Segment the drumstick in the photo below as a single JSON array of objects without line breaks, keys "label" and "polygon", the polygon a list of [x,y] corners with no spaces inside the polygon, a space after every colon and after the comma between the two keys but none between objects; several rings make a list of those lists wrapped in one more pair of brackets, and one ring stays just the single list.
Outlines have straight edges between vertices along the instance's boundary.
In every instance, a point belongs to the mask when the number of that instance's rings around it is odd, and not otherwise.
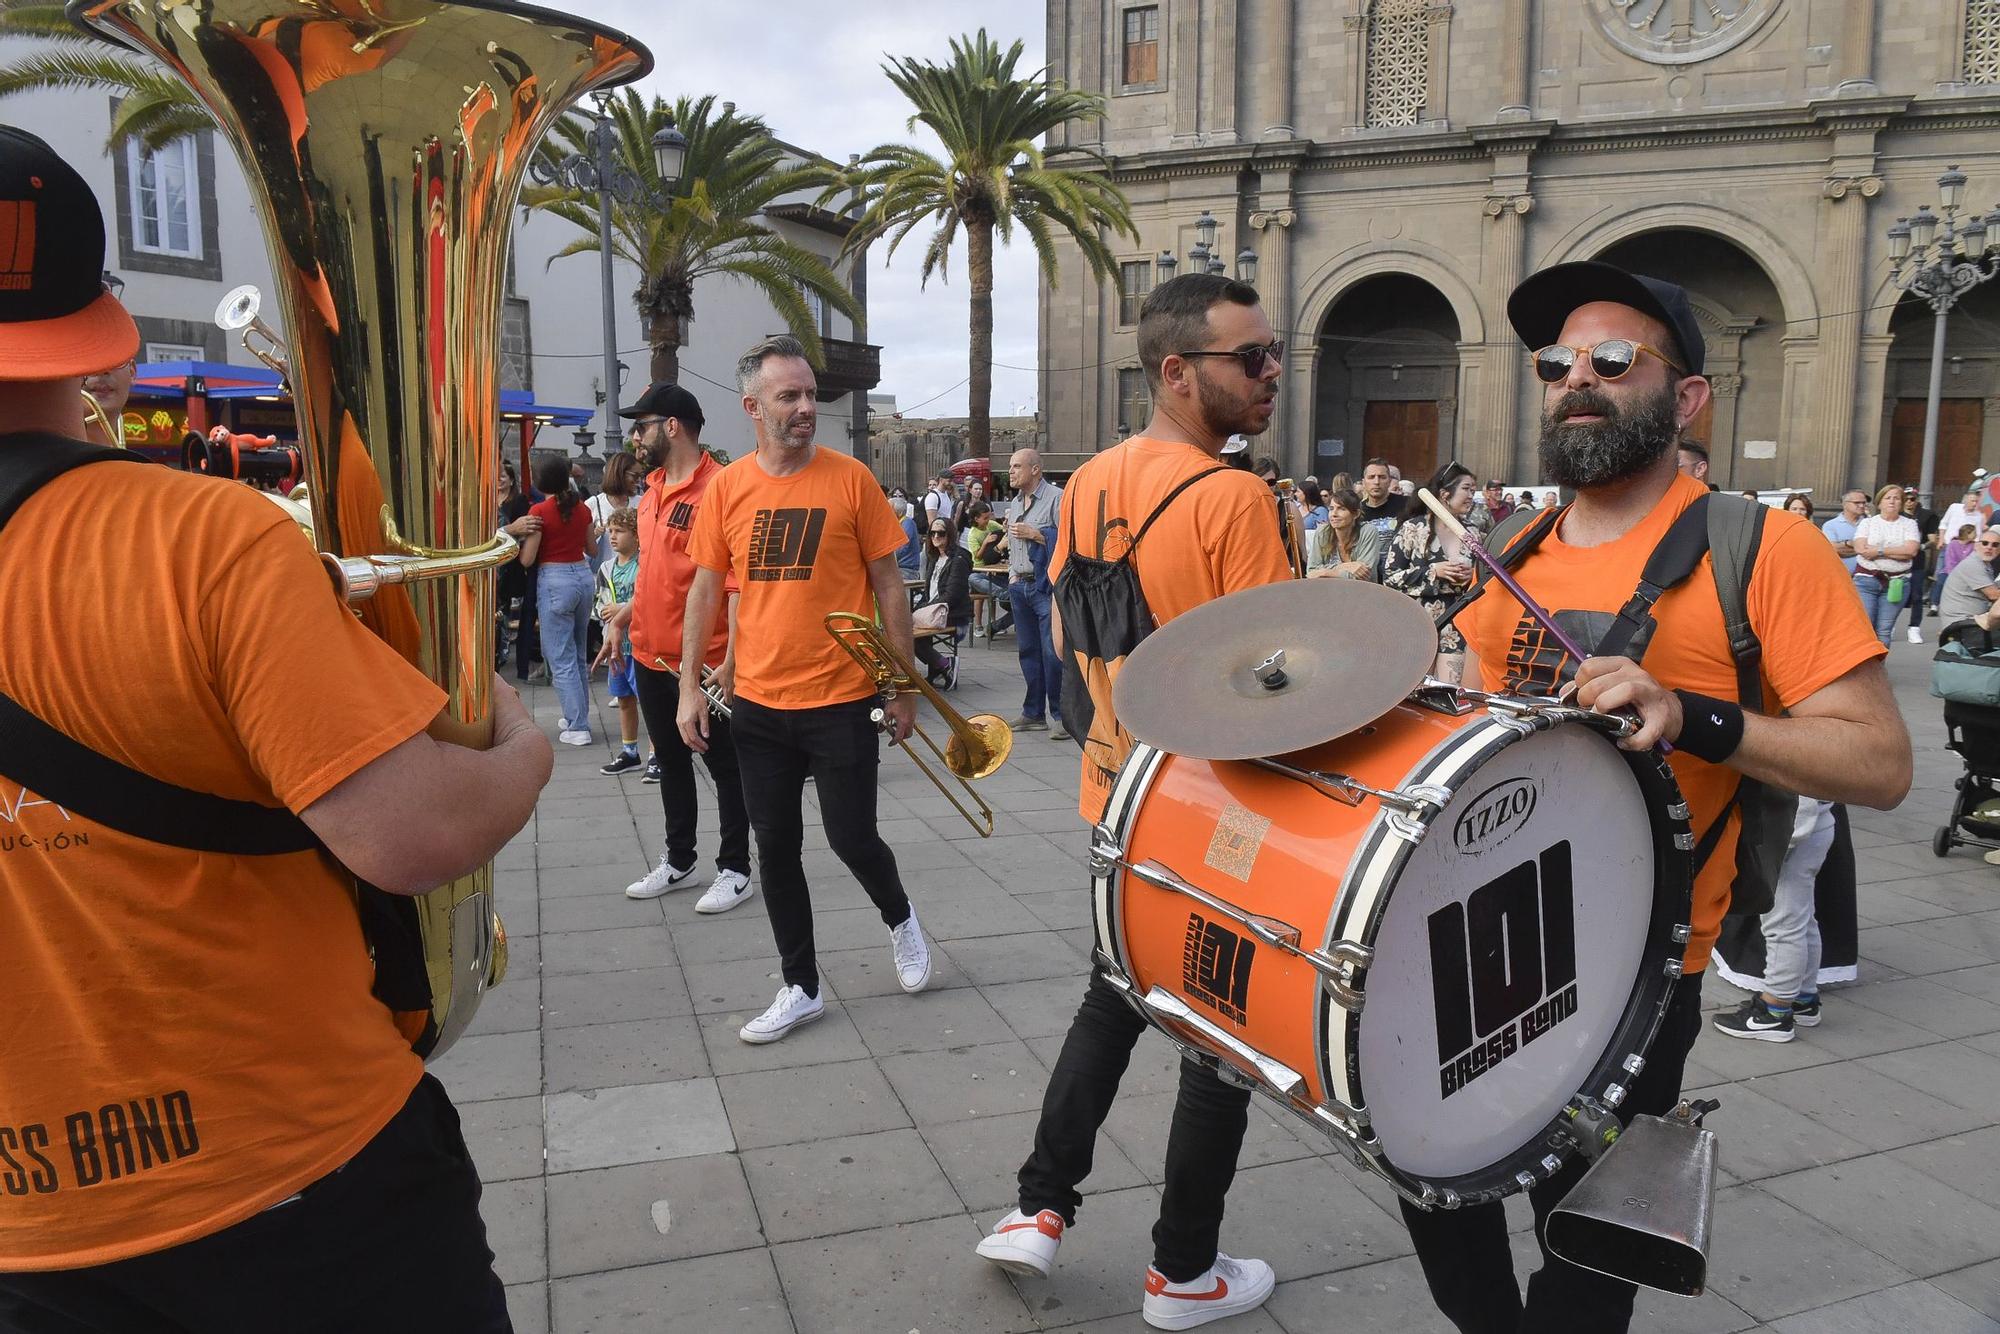
[{"label": "drumstick", "polygon": [[[1531,597],[1491,553],[1487,551],[1475,533],[1470,530],[1427,488],[1419,488],[1416,495],[1434,515],[1459,537],[1465,549],[1493,575],[1520,604],[1528,615],[1541,626],[1568,655],[1579,664],[1590,656],[1556,624],[1552,617]],[[1663,740],[1657,744],[1661,754],[1672,754],[1673,746]]]}]

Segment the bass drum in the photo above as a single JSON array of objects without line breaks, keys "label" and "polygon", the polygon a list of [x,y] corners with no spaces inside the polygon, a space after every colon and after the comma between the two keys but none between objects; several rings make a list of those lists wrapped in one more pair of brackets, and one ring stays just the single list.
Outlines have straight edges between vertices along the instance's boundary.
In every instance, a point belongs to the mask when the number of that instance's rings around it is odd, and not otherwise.
[{"label": "bass drum", "polygon": [[1692,878],[1689,814],[1665,760],[1615,746],[1620,720],[1546,702],[1478,696],[1488,707],[1468,712],[1470,693],[1433,689],[1341,739],[1280,760],[1211,763],[1139,746],[1121,771],[1092,853],[1098,963],[1112,983],[1178,1044],[1303,1115],[1417,1204],[1447,1207],[1508,1195],[1554,1173],[1575,1144],[1571,1115],[1616,1107],[1639,1070],[1683,965]]}]

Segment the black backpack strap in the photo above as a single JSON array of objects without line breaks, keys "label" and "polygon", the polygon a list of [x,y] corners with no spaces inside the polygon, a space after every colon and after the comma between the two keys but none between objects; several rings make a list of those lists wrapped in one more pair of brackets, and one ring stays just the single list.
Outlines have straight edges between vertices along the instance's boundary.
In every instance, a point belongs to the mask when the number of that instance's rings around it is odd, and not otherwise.
[{"label": "black backpack strap", "polygon": [[1742,795],[1740,779],[1728,800],[1705,832],[1694,850],[1691,879],[1698,878],[1716,850],[1731,815],[1739,806]]},{"label": "black backpack strap", "polygon": [[1739,704],[1744,708],[1761,712],[1765,703],[1761,675],[1761,642],[1751,625],[1747,603],[1747,592],[1761,548],[1767,508],[1744,497],[1719,494],[1710,497],[1708,528],[1709,545],[1715,560],[1715,582],[1738,678]]},{"label": "black backpack strap", "polygon": [[[52,727],[5,693],[0,691],[0,772],[40,797],[96,823],[148,841],[196,851],[249,855],[270,855],[303,851],[320,846],[309,827],[292,812],[191,790],[152,777],[101,754]],[[100,462],[146,462],[140,456],[51,435],[21,436],[0,443],[0,529],[41,487],[72,469]]]},{"label": "black backpack strap", "polygon": [[1637,637],[1652,623],[1652,609],[1664,593],[1690,577],[1709,548],[1708,506],[1711,498],[1704,494],[1678,516],[1648,558],[1639,583],[1593,651],[1599,656],[1618,656],[1626,654]]}]

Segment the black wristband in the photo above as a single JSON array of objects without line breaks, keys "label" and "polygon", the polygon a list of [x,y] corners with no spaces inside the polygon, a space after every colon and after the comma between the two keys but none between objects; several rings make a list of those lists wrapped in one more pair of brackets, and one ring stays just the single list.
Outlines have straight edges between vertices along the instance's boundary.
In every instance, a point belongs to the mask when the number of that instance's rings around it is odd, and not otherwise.
[{"label": "black wristband", "polygon": [[1674,743],[1676,747],[1710,763],[1723,763],[1738,749],[1744,731],[1744,711],[1737,703],[1684,690],[1675,690],[1683,711],[1681,729]]}]

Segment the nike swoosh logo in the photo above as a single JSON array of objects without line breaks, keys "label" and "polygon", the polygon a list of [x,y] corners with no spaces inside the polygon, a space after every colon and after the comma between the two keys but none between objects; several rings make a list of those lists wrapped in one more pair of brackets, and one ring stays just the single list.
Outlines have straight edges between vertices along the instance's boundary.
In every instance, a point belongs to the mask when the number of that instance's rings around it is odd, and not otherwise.
[{"label": "nike swoosh logo", "polygon": [[1229,1288],[1225,1280],[1218,1278],[1216,1282],[1216,1287],[1211,1292],[1199,1294],[1189,1293],[1178,1293],[1168,1294],[1176,1299],[1183,1300],[1208,1301],[1218,1300],[1227,1296],[1229,1292]]}]

